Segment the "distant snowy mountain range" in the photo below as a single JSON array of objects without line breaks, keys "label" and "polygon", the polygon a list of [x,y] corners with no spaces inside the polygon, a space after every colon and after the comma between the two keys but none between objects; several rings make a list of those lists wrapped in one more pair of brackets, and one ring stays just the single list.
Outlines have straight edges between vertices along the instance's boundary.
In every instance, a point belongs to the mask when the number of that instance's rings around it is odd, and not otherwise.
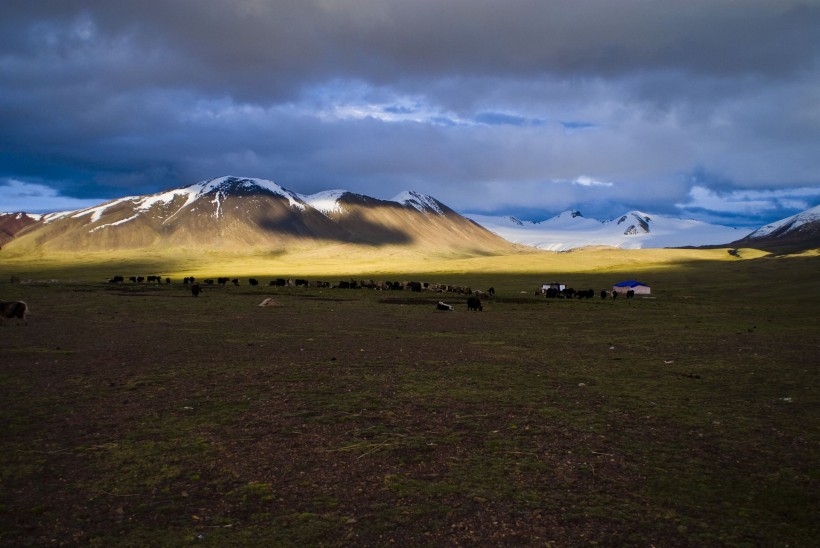
[{"label": "distant snowy mountain range", "polygon": [[296,193],[262,178],[221,177],[151,195],[123,197],[81,210],[35,215],[20,213],[0,213],[0,247],[62,251],[180,246],[199,248],[238,249],[249,247],[280,248],[312,242],[348,242],[368,245],[413,244],[429,249],[497,250],[517,244],[556,252],[591,246],[607,246],[625,249],[714,246],[755,247],[789,252],[820,247],[820,205],[754,231],[636,211],[603,221],[585,217],[578,211],[568,211],[538,223],[514,218],[458,213],[431,196],[407,190],[387,201],[341,190],[330,190],[308,195]]},{"label": "distant snowy mountain range", "polygon": [[602,221],[584,217],[579,211],[567,211],[541,222],[522,221],[514,217],[497,217],[478,215],[466,215],[471,219],[509,241],[546,250],[561,251],[590,246],[609,246],[628,249],[699,246],[727,244],[745,236],[750,231],[688,219],[683,219],[632,211],[610,220]]}]

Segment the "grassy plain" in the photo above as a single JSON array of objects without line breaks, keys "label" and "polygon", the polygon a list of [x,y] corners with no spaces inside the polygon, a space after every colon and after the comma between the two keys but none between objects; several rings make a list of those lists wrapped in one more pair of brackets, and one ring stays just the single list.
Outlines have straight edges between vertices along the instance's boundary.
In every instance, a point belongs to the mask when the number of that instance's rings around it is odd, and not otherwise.
[{"label": "grassy plain", "polygon": [[[593,251],[478,258],[358,255],[304,253],[296,257],[195,257],[131,256],[0,263],[0,299],[25,299],[33,309],[28,327],[7,320],[0,328],[0,467],[0,540],[1,544],[178,545],[507,545],[806,546],[818,538],[820,306],[817,255],[775,258],[745,249],[738,260],[722,250]],[[464,296],[361,290],[249,287],[244,278],[251,275],[265,281],[283,275],[335,281],[353,278],[408,279],[497,289],[480,313],[467,312]],[[629,277],[651,284],[652,299],[545,300],[531,294],[541,282],[556,280],[597,291]],[[243,277],[240,287],[209,287],[195,299],[178,280],[186,275]],[[113,275],[162,274],[175,280],[171,285],[109,284],[102,281]],[[438,299],[456,305],[454,312],[435,311]],[[11,274],[30,282],[9,285]],[[269,296],[278,306],[256,306]]]}]

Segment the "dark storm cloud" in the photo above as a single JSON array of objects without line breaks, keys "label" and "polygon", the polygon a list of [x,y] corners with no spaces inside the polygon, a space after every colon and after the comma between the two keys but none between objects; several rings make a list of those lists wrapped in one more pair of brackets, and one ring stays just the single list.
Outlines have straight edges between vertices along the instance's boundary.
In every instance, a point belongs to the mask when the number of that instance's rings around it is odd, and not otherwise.
[{"label": "dark storm cloud", "polygon": [[[820,24],[820,6],[815,2],[727,1],[715,0],[657,3],[644,0],[609,1],[475,0],[416,0],[412,2],[373,0],[238,2],[203,0],[181,0],[170,2],[6,2],[2,49],[25,57],[81,64],[86,60],[114,77],[111,86],[152,85],[203,88],[219,95],[227,90],[238,99],[262,101],[315,80],[331,77],[357,78],[382,84],[424,78],[475,76],[532,78],[546,75],[564,77],[612,77],[658,71],[670,71],[722,79],[747,74],[769,79],[816,68],[818,45],[816,30]],[[116,60],[129,61],[128,65],[115,66]]]},{"label": "dark storm cloud", "polygon": [[432,194],[458,209],[542,208],[550,212],[582,203],[599,210],[624,206],[657,211],[720,206],[720,200],[702,200],[701,188],[721,196],[746,189],[797,189],[818,186],[820,127],[820,40],[820,3],[814,1],[704,0],[659,3],[646,0],[507,0],[349,0],[112,2],[18,1],[5,1],[0,28],[0,181],[0,207],[4,210],[3,189],[46,185],[69,196],[106,198],[148,192],[225,174],[267,177],[302,193],[340,187],[385,198],[409,187]]}]

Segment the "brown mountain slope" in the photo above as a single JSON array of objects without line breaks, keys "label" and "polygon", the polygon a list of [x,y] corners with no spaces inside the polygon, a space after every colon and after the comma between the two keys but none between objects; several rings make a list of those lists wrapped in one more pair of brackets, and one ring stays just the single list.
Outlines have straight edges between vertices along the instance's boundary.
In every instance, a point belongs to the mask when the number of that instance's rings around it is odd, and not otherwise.
[{"label": "brown mountain slope", "polygon": [[338,200],[343,212],[327,214],[356,239],[357,243],[366,243],[378,245],[397,244],[407,244],[424,246],[432,250],[488,252],[508,250],[512,247],[510,243],[470,220],[465,218],[440,202],[434,201],[435,209],[427,208],[390,201],[379,200],[356,194],[346,193]]},{"label": "brown mountain slope", "polygon": [[11,240],[21,231],[28,226],[37,223],[39,216],[34,217],[22,212],[14,213],[0,213],[0,246],[4,245]]}]

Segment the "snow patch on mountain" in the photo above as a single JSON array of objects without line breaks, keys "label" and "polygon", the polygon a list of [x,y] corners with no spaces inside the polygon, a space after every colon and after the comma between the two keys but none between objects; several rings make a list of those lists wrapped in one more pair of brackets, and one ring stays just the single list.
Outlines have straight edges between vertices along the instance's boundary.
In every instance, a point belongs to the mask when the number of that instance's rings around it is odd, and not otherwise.
[{"label": "snow patch on mountain", "polygon": [[349,192],[345,190],[329,190],[309,195],[298,195],[303,202],[326,215],[337,213],[343,213],[345,210],[339,201],[343,195]]},{"label": "snow patch on mountain", "polygon": [[89,230],[89,233],[92,233],[100,229],[120,225],[136,219],[140,216],[140,212],[134,215],[125,219],[120,220],[115,222],[99,225]]},{"label": "snow patch on mountain", "polygon": [[393,197],[390,201],[396,202],[406,206],[412,207],[423,213],[433,212],[440,215],[444,214],[439,202],[433,197],[419,193],[415,191],[405,191]]},{"label": "snow patch on mountain", "polygon": [[591,246],[607,246],[629,249],[675,247],[709,245],[719,245],[736,240],[745,234],[744,230],[687,219],[681,219],[632,211],[611,220],[601,221],[584,217],[577,211],[566,211],[554,217],[540,222],[521,221],[515,218],[465,214],[468,218],[511,242],[552,251],[562,251]]}]

